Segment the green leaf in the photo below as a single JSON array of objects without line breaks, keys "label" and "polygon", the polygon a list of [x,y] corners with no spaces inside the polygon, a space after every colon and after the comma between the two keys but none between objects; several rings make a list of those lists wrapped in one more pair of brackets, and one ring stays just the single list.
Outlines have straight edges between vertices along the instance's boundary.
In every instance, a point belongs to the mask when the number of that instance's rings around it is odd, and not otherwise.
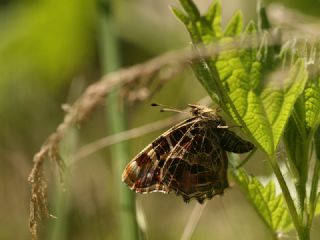
[{"label": "green leaf", "polygon": [[266,8],[264,6],[260,6],[260,8],[258,10],[259,15],[258,16],[258,20],[260,24],[259,27],[262,29],[270,29],[270,23],[267,15]]},{"label": "green leaf", "polygon": [[171,7],[171,9],[174,15],[182,22],[186,25],[188,25],[189,21],[188,15],[187,17],[183,12],[178,9],[174,7]]},{"label": "green leaf", "polygon": [[221,38],[222,34],[221,21],[221,4],[220,0],[216,0],[218,1],[213,1],[206,14],[205,13],[205,18],[210,25],[211,25],[211,29],[212,29],[214,33],[217,38]]},{"label": "green leaf", "polygon": [[224,37],[233,37],[241,34],[242,31],[243,21],[242,13],[239,11],[237,11],[229,22],[224,32]]},{"label": "green leaf", "polygon": [[234,176],[247,198],[252,204],[258,214],[266,224],[270,231],[275,235],[281,232],[283,233],[293,229],[293,225],[282,194],[276,195],[274,183],[271,181],[265,186],[262,185],[257,178],[249,176],[244,170],[238,170],[234,172]]},{"label": "green leaf", "polygon": [[302,59],[298,59],[290,70],[288,75],[282,83],[280,78],[275,78],[267,83],[261,94],[261,97],[265,107],[269,120],[272,125],[273,136],[274,146],[277,146],[286,124],[288,120],[293,109],[295,103],[297,99],[303,91],[308,75],[305,66],[305,61]]},{"label": "green leaf", "polygon": [[305,111],[305,121],[306,127],[311,129],[315,127],[318,123],[319,122],[320,104],[320,77],[317,78],[319,79],[310,79],[307,84],[303,94],[304,99]]},{"label": "green leaf", "polygon": [[[192,63],[192,67],[194,72],[200,82],[206,90],[207,90],[214,102],[218,102],[219,100],[219,98],[216,92],[211,91],[211,89],[219,89],[219,88],[214,80],[214,79],[219,78],[218,73],[215,71],[209,71],[207,70],[209,67],[206,61],[204,60],[201,61]],[[208,81],[209,78],[212,81]]]},{"label": "green leaf", "polygon": [[[232,114],[232,109],[228,109],[232,116],[237,122],[237,123],[242,125],[243,122],[258,145],[266,152],[270,155],[274,153],[274,148],[272,130],[271,126],[266,115],[266,113],[258,92],[258,86],[261,80],[261,63],[258,58],[258,54],[257,50],[253,48],[248,49],[232,50],[221,52],[216,62],[216,66],[218,70],[221,80],[230,99],[238,113],[238,116],[242,119],[238,119],[236,114]],[[247,27],[245,31],[247,35],[252,34],[256,32],[255,24],[252,21]]]},{"label": "green leaf", "polygon": [[288,161],[290,165],[290,172],[294,179],[295,180],[292,181],[297,182],[300,177],[299,176],[299,170],[301,173],[301,161],[304,161],[304,159],[300,159],[304,156],[304,152],[302,150],[301,143],[306,140],[305,137],[304,133],[300,132],[296,121],[295,121],[293,117],[290,117],[287,124],[286,129],[284,132],[284,144],[285,142],[288,157]]},{"label": "green leaf", "polygon": [[180,2],[186,12],[189,16],[191,21],[197,21],[200,17],[200,13],[198,9],[195,4],[194,4],[192,0],[180,0]]},{"label": "green leaf", "polygon": [[252,91],[249,91],[247,97],[247,109],[243,118],[246,125],[255,139],[257,143],[261,146],[264,151],[270,155],[272,155],[274,151],[274,144],[272,140],[272,131],[269,123],[266,116],[263,106],[258,95]]}]

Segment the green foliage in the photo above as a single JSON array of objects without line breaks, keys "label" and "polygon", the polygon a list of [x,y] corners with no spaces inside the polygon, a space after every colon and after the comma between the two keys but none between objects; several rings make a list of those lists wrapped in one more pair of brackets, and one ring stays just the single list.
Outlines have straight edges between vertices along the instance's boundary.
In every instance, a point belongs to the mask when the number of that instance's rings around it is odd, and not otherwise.
[{"label": "green foliage", "polygon": [[[284,85],[280,87],[277,86],[277,82],[273,81],[270,81],[261,93],[261,97],[265,107],[268,117],[268,119],[272,126],[273,137],[274,147],[276,147],[284,130],[285,125],[292,111],[294,105],[297,99],[301,94],[304,88],[307,78],[308,74],[305,67],[305,63],[303,58],[298,58],[293,66],[291,66],[287,77],[282,84]],[[276,81],[280,81],[277,78]]]},{"label": "green foliage", "polygon": [[[224,32],[223,36],[226,37],[234,37],[239,35],[242,33],[243,23],[243,17],[240,11],[237,11],[229,22]],[[221,18],[221,17],[222,16],[218,17]]]},{"label": "green foliage", "polygon": [[[194,44],[193,48],[198,50],[199,44],[203,45],[218,44],[222,46],[232,43],[234,47],[221,50],[219,55],[193,62],[192,67],[197,77],[209,94],[237,124],[241,125],[250,138],[254,141],[257,147],[265,153],[283,192],[276,197],[274,190],[274,185],[271,181],[265,188],[255,177],[248,177],[243,170],[236,171],[235,176],[250,201],[269,228],[275,235],[279,232],[289,231],[294,225],[300,239],[309,239],[309,233],[318,200],[317,189],[319,177],[319,153],[317,157],[315,167],[311,170],[310,165],[314,135],[319,124],[320,81],[318,65],[319,45],[313,44],[299,43],[295,44],[287,43],[281,48],[277,45],[272,46],[272,40],[276,37],[270,35],[266,30],[269,24],[265,11],[261,10],[260,29],[255,22],[249,22],[243,31],[243,18],[240,11],[236,12],[223,31],[221,24],[221,6],[220,1],[214,1],[203,17],[191,0],[180,0],[185,12],[177,9],[173,9],[174,14],[184,23]],[[293,199],[277,162],[276,151],[282,136],[286,146],[288,170],[293,179],[298,197],[298,205]],[[311,191],[307,194],[308,175],[313,171]],[[320,149],[319,138],[315,138],[315,144],[316,153]],[[288,208],[284,207],[285,202]]]},{"label": "green foliage", "polygon": [[304,91],[303,97],[304,99],[305,117],[305,121],[307,129],[308,130],[313,129],[318,123],[320,108],[319,101],[320,103],[320,77],[319,77],[313,81],[309,81]]},{"label": "green foliage", "polygon": [[319,194],[318,189],[320,170],[320,127],[318,126],[314,135],[315,149],[315,153],[316,157],[313,174],[312,179],[310,195],[309,200],[309,211],[308,224],[310,228],[314,217],[315,216],[320,214],[320,192]]},{"label": "green foliage", "polygon": [[315,138],[314,136],[315,144],[315,151],[316,159],[319,163],[320,159],[320,127],[318,127],[315,133]]},{"label": "green foliage", "polygon": [[254,207],[259,215],[273,233],[284,232],[290,231],[293,227],[290,216],[284,201],[283,194],[276,195],[275,186],[273,182],[271,181],[265,186],[262,185],[256,177],[248,176],[244,170],[238,170],[234,172],[237,177],[238,182],[243,191],[245,192],[248,199]]},{"label": "green foliage", "polygon": [[[249,133],[256,142],[264,151],[270,155],[274,154],[287,121],[289,117],[295,101],[301,93],[307,79],[307,73],[303,58],[296,59],[295,63],[291,66],[282,83],[279,84],[279,79],[270,80],[266,84],[262,76],[263,70],[267,68],[267,54],[263,45],[256,48],[247,48],[230,50],[221,52],[219,56],[210,63],[206,59],[206,63],[194,63],[197,76],[205,86],[207,91],[216,93],[223,102],[227,104],[226,109],[237,123],[246,127]],[[228,42],[231,38],[235,38],[242,33],[243,18],[241,12],[238,11],[229,22],[222,35],[219,35],[221,28],[216,25],[221,22],[221,7],[218,1],[215,1],[205,16],[201,17],[197,14],[189,13],[194,7],[185,8],[188,16],[175,8],[174,13],[186,26],[194,43],[201,43],[208,44],[218,40],[222,42]],[[250,22],[245,29],[243,35],[254,38],[258,28],[254,22]],[[191,1],[184,1],[184,6]],[[219,76],[211,76],[215,74]]]},{"label": "green foliage", "polygon": [[[298,206],[303,224],[305,228],[310,228],[315,214],[315,210],[318,199],[317,192],[319,177],[319,155],[318,151],[319,147],[316,128],[317,130],[319,123],[319,116],[320,110],[318,104],[320,100],[319,83],[319,69],[314,69],[318,67],[318,60],[313,57],[319,52],[318,46],[308,44],[304,45],[304,49],[313,49],[308,53],[304,52],[306,58],[309,58],[312,63],[307,67],[310,73],[307,84],[295,104],[294,109],[287,125],[284,137],[288,157],[289,169],[293,176],[296,190],[298,194]],[[312,148],[312,139],[314,139],[314,144],[316,160],[314,167],[311,167],[311,157],[310,148]],[[310,194],[307,190],[308,179],[313,170]]]}]

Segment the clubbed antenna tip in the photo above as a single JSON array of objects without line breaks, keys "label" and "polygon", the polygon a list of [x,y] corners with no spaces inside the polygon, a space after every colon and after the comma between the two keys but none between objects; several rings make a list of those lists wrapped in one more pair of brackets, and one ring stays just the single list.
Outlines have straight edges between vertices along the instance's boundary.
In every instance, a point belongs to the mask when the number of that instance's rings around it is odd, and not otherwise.
[{"label": "clubbed antenna tip", "polygon": [[176,109],[173,108],[162,104],[155,103],[151,103],[151,106],[163,107],[160,109],[160,112],[172,111],[173,112],[185,113],[184,111]]}]

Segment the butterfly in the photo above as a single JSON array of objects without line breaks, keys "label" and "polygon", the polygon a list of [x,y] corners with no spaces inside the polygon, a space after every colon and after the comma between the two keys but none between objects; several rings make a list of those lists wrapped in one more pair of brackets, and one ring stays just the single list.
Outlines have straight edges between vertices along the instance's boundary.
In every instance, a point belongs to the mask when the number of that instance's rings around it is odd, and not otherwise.
[{"label": "butterfly", "polygon": [[224,120],[219,114],[219,108],[212,109],[205,106],[195,105],[189,104],[191,117],[177,124],[165,132],[148,145],[135,157],[128,163],[122,175],[122,181],[126,183],[131,189],[138,193],[162,192],[165,193],[174,192],[182,197],[185,202],[189,202],[190,198],[195,198],[200,204],[216,195],[221,195],[229,185],[227,177],[228,161],[226,152],[243,153],[248,152],[255,147],[251,142],[244,140],[231,131]]}]

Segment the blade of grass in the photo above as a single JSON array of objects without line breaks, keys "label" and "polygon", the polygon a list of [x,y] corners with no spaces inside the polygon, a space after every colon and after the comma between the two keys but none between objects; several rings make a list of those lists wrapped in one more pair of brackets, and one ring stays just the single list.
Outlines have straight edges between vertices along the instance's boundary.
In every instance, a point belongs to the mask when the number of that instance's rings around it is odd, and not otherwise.
[{"label": "blade of grass", "polygon": [[[115,182],[118,183],[117,189],[118,189],[118,205],[117,210],[119,213],[119,223],[120,235],[119,239],[138,239],[138,228],[136,219],[135,204],[135,199],[133,193],[121,183],[121,178],[122,172],[129,158],[128,154],[128,146],[127,142],[121,142],[111,147],[111,155],[114,160],[115,170]],[[100,16],[101,32],[101,57],[103,73],[106,74],[114,71],[119,68],[120,64],[117,36],[116,37],[115,25],[112,14],[112,5],[113,1],[108,1],[104,4],[101,4],[102,11]],[[114,89],[107,99],[106,110],[108,123],[107,123],[112,133],[121,132],[125,130],[125,115],[120,105],[118,91]]]},{"label": "blade of grass", "polygon": [[[52,240],[59,239],[61,240],[68,239],[69,216],[70,208],[70,202],[71,200],[69,184],[70,176],[70,168],[65,168],[63,172],[63,180],[60,172],[60,178],[58,177],[54,178],[54,187],[52,197],[53,214],[58,217],[51,216],[53,217],[48,226],[48,231],[46,231],[46,239]],[[74,153],[77,145],[78,137],[78,132],[76,128],[72,128],[68,133],[65,139],[61,142],[60,147],[60,151],[61,157],[68,166],[73,160]]]},{"label": "blade of grass", "polygon": [[[68,226],[69,228],[68,220],[70,208],[70,195],[69,190],[65,191],[61,191],[61,183],[58,179],[60,178],[55,178],[53,196],[53,214],[58,218],[52,217],[55,218],[51,220],[49,225],[48,226],[48,231],[46,231],[46,238],[44,239],[53,240],[57,239],[64,240],[68,239]],[[69,174],[68,171],[64,173],[64,183],[68,183],[69,178]]]}]

